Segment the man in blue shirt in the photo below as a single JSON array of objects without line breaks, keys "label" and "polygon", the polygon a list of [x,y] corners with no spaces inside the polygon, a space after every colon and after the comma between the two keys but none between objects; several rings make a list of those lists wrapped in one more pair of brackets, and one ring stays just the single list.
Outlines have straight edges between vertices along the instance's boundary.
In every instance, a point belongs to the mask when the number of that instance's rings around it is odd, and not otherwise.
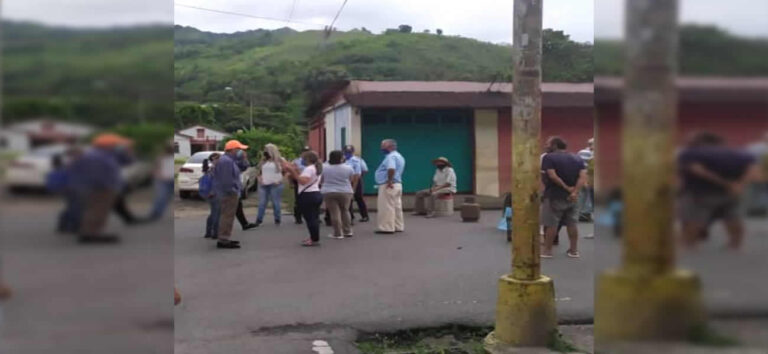
[{"label": "man in blue shirt", "polygon": [[[351,144],[344,147],[343,152],[346,160],[346,164],[350,166],[355,173],[355,179],[353,183],[354,196],[354,200],[357,204],[361,217],[360,221],[365,222],[369,221],[368,211],[363,196],[363,183],[362,181],[363,175],[368,169],[363,160],[359,157],[354,155],[356,149]],[[349,211],[353,220],[354,220],[353,204],[350,203]]]},{"label": "man in blue shirt", "polygon": [[[294,204],[293,211],[295,219],[295,224],[302,224],[302,219],[300,211],[297,203],[299,191],[298,188],[298,182],[295,178],[291,178],[294,194]],[[299,173],[303,172],[304,168],[305,168],[303,159],[301,157],[302,154],[310,150],[309,146],[304,146],[301,152],[297,158],[291,162],[297,167]]]},{"label": "man in blue shirt", "polygon": [[241,244],[237,241],[230,240],[236,212],[237,212],[239,199],[243,188],[240,176],[241,170],[237,160],[243,160],[244,150],[249,148],[236,140],[229,140],[225,146],[225,154],[221,156],[214,170],[212,181],[214,194],[219,198],[221,207],[218,239],[217,248],[230,249],[239,249]]},{"label": "man in blue shirt", "polygon": [[384,139],[381,144],[381,150],[385,157],[375,172],[375,181],[378,186],[378,191],[377,204],[378,208],[377,221],[378,226],[376,232],[377,233],[391,234],[404,231],[404,223],[402,205],[402,177],[405,167],[405,159],[397,150],[397,142],[393,139]]}]

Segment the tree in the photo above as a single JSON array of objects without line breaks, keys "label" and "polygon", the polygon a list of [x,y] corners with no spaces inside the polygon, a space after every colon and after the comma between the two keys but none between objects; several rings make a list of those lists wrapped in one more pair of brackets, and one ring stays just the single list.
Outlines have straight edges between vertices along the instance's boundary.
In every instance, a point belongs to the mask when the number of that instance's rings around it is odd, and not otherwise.
[{"label": "tree", "polygon": [[424,29],[423,32],[423,33],[428,34],[432,32],[428,29]]},{"label": "tree", "polygon": [[436,32],[438,36],[444,35],[443,34],[443,30],[438,28],[437,30],[436,28]]},{"label": "tree", "polygon": [[398,27],[398,31],[402,33],[412,33],[412,27],[409,25],[401,25],[399,26]]}]

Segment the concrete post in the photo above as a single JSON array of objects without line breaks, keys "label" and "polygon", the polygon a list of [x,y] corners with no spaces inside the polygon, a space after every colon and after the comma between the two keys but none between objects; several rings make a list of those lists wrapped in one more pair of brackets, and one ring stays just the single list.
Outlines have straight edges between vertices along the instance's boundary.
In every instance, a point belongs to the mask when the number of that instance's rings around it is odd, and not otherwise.
[{"label": "concrete post", "polygon": [[490,353],[503,352],[517,346],[540,346],[546,344],[557,328],[554,300],[554,287],[551,279],[540,274],[539,204],[541,101],[542,11],[543,4],[541,0],[514,0],[513,40],[514,56],[514,79],[512,105],[513,144],[512,149],[513,160],[512,201],[513,208],[512,239],[512,273],[500,278],[495,329],[486,339],[485,346]]},{"label": "concrete post", "polygon": [[676,171],[674,153],[677,99],[675,82],[677,69],[678,32],[677,23],[678,5],[676,0],[658,1],[626,0],[626,62],[624,84],[622,142],[622,162],[624,214],[622,267],[617,270],[605,272],[599,277],[596,292],[595,334],[598,346],[617,341],[683,339],[693,327],[703,323],[698,279],[691,273],[675,270],[674,263],[675,236],[673,232],[674,210],[674,192],[672,182]]}]

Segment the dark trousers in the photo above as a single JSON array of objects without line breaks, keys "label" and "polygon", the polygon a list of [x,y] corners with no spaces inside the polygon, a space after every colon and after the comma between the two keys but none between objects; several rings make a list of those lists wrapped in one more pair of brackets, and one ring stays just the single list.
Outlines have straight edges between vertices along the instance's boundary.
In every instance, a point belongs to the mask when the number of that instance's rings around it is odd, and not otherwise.
[{"label": "dark trousers", "polygon": [[129,193],[129,189],[122,189],[116,197],[113,207],[114,212],[126,223],[129,224],[136,222],[137,219],[133,213],[129,209],[126,202],[126,198]]},{"label": "dark trousers", "polygon": [[239,199],[238,197],[238,202],[236,212],[236,217],[241,227],[245,228],[249,223],[245,215],[243,210],[242,197],[240,197]]},{"label": "dark trousers", "polygon": [[300,212],[304,219],[312,241],[315,242],[319,242],[319,233],[320,228],[319,221],[320,207],[323,201],[323,195],[319,192],[303,192],[297,198],[297,202]]},{"label": "dark trousers", "polygon": [[293,213],[296,223],[301,223],[302,221],[301,211],[300,210],[298,200],[298,185],[297,181],[293,180],[292,182],[294,197]]},{"label": "dark trousers", "polygon": [[[355,190],[353,199],[355,203],[357,203],[361,218],[368,218],[368,212],[367,207],[365,201],[363,197],[363,184],[361,180],[357,185]],[[354,203],[350,203],[349,209],[352,219],[354,219],[354,215],[353,208]]]}]

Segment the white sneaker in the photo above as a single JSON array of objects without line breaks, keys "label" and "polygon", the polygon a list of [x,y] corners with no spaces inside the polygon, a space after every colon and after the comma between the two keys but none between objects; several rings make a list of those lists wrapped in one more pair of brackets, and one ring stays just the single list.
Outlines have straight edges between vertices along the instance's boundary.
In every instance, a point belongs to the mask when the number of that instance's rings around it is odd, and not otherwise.
[{"label": "white sneaker", "polygon": [[343,236],[336,236],[332,234],[327,235],[328,238],[337,239],[342,239],[345,237]]},{"label": "white sneaker", "polygon": [[594,233],[590,234],[587,235],[583,237],[586,239],[594,239],[595,237]]}]

